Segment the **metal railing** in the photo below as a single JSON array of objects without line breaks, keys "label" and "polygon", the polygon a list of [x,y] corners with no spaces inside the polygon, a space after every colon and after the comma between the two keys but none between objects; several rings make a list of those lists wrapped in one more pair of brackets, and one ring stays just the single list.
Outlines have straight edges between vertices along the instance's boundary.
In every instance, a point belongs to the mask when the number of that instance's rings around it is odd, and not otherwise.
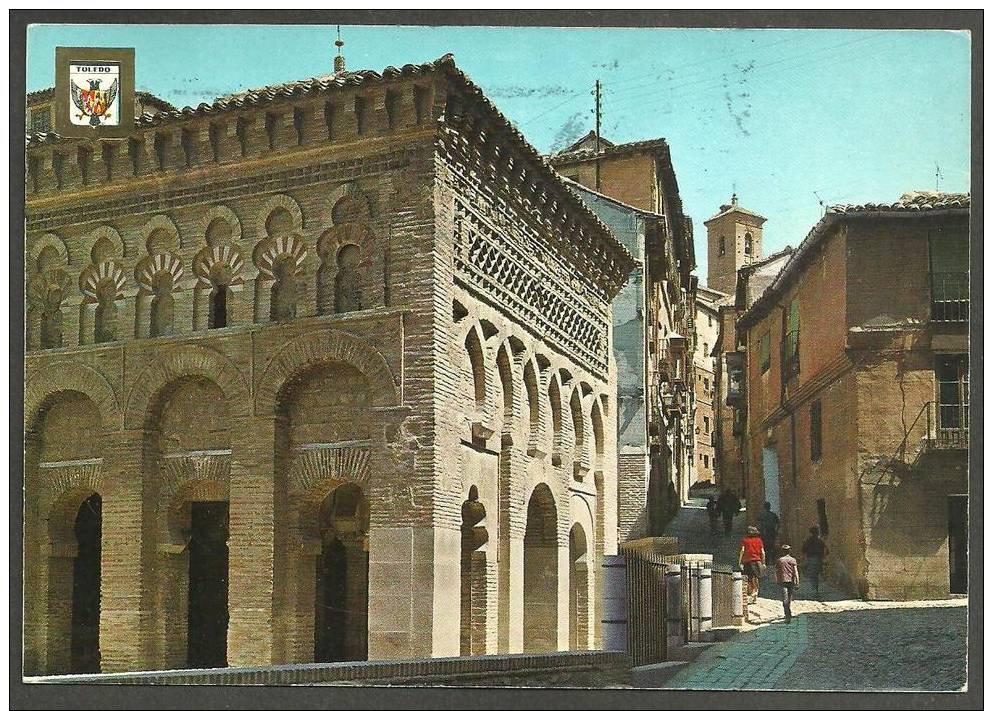
[{"label": "metal railing", "polygon": [[[928,447],[932,449],[967,449],[969,440],[969,406],[967,402],[944,403],[940,402],[930,402],[926,405],[928,413],[927,417]],[[932,408],[935,414],[932,417]]]},{"label": "metal railing", "polygon": [[935,322],[969,322],[969,277],[968,272],[937,272],[931,274],[931,320]]},{"label": "metal railing", "polygon": [[628,602],[628,649],[633,666],[657,663],[666,661],[667,655],[665,623],[666,618],[665,567],[662,555],[654,552],[625,550],[621,552],[625,559]]}]

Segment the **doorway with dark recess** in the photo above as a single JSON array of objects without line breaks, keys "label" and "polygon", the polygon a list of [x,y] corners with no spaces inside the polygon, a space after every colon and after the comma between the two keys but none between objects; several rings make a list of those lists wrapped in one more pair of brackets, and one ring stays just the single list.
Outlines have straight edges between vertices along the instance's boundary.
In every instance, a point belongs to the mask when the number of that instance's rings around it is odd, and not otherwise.
[{"label": "doorway with dark recess", "polygon": [[100,624],[101,548],[102,513],[102,500],[98,494],[94,494],[83,502],[78,511],[74,528],[78,549],[77,555],[73,562],[73,579],[71,615],[70,668],[73,673],[98,673],[100,668],[99,632]]},{"label": "doorway with dark recess", "polygon": [[966,594],[968,590],[968,495],[950,495],[948,499],[948,538],[949,560],[949,589],[951,594]]},{"label": "doorway with dark recess", "polygon": [[224,501],[191,502],[191,538],[189,546],[189,587],[187,653],[188,666],[192,668],[217,668],[226,666],[228,619],[228,502]]}]

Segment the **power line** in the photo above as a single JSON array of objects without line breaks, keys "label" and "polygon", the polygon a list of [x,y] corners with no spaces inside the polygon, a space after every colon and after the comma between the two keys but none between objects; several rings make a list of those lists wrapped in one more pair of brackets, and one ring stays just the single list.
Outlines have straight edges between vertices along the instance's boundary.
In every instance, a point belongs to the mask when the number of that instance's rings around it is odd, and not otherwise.
[{"label": "power line", "polygon": [[[868,41],[876,37],[876,36],[860,38],[843,43],[780,59],[755,66],[748,70],[748,76],[767,73],[769,67],[781,64],[786,61],[794,60],[829,51],[833,51],[850,45]],[[724,87],[728,80],[727,73],[717,77],[709,77],[671,86],[667,91],[667,96],[673,96],[678,90],[703,84],[714,84]],[[658,88],[641,94],[625,96],[625,100],[633,100],[658,95]],[[786,67],[787,70],[818,63],[820,59]]]},{"label": "power line", "polygon": [[523,126],[529,124],[538,119],[543,117],[582,96],[584,92],[580,91],[577,91],[565,100],[546,110],[529,118],[524,121],[519,123],[518,126]]},{"label": "power line", "polygon": [[730,60],[733,57],[749,52],[756,51],[760,52],[783,43],[790,41],[794,41],[795,37],[788,36],[775,42],[770,43],[759,47],[740,50],[732,53],[709,57],[693,62],[669,68],[663,68],[643,74],[625,78],[612,82],[612,86],[624,85],[650,77],[661,78],[661,74],[668,71],[673,72],[713,62]]},{"label": "power line", "polygon": [[[649,106],[693,93],[701,93],[717,88],[726,90],[730,88],[726,76],[691,82],[673,87],[663,94],[658,91],[654,91],[638,96],[629,96],[617,104],[623,105],[630,100],[647,99],[638,102],[639,107]],[[851,59],[847,56],[832,60],[817,59],[810,61],[784,67],[778,70],[768,70],[772,63],[759,66],[749,70],[749,75],[771,76],[784,72],[789,73],[801,68],[816,64],[823,66],[831,66]],[[889,42],[869,50],[859,57],[865,57],[888,48]],[[829,49],[837,49],[846,45],[837,45]],[[688,87],[699,87],[689,91],[685,91]],[[651,96],[656,96],[656,100],[651,100]],[[775,63],[780,64],[782,60]]]}]

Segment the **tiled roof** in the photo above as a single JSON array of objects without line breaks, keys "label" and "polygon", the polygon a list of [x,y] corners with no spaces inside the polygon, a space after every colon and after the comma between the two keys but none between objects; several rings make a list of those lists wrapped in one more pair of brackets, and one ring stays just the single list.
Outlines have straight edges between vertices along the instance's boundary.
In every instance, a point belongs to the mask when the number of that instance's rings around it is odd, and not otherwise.
[{"label": "tiled roof", "polygon": [[[176,107],[169,102],[147,91],[136,91],[135,95],[141,103],[148,104],[155,106],[163,111],[175,111]],[[54,97],[55,87],[50,87],[27,93],[26,100],[28,106],[49,100]]]},{"label": "tiled roof", "polygon": [[891,203],[867,203],[859,205],[835,205],[828,208],[827,214],[845,214],[879,212],[915,212],[936,210],[966,208],[970,208],[970,195],[966,193],[947,193],[931,191],[916,191],[903,194],[898,201]]},{"label": "tiled roof", "polygon": [[735,212],[750,216],[765,222],[767,218],[759,214],[744,208],[735,202],[729,205],[722,205],[718,213],[704,221],[705,225],[728,214]]},{"label": "tiled roof", "polygon": [[[434,62],[420,65],[405,64],[402,68],[387,67],[381,74],[368,70],[329,75],[263,87],[221,97],[210,103],[201,103],[195,107],[184,107],[180,109],[164,102],[170,107],[155,114],[147,112],[135,117],[135,126],[157,125],[180,121],[192,117],[213,115],[249,107],[271,104],[277,101],[314,94],[324,93],[336,88],[361,85],[366,82],[432,73],[442,66],[450,66],[461,74],[455,67],[452,55],[448,54]],[[57,133],[29,135],[28,144],[57,142],[61,138]]]},{"label": "tiled roof", "polygon": [[[664,138],[651,139],[620,144],[615,144],[601,136],[600,141],[600,152],[601,156],[655,149],[668,146]],[[595,133],[591,130],[587,135],[570,146],[549,157],[549,162],[553,165],[596,157],[597,153],[594,148],[583,147],[583,145],[595,137]]]},{"label": "tiled roof", "polygon": [[948,193],[929,191],[912,191],[904,194],[894,203],[868,203],[857,205],[835,205],[827,208],[826,213],[810,231],[769,286],[739,319],[739,327],[746,327],[784,290],[792,278],[799,273],[813,249],[831,230],[836,223],[843,219],[854,219],[891,214],[905,215],[909,213],[968,213],[971,203],[971,196],[967,193]]},{"label": "tiled roof", "polygon": [[[320,94],[345,87],[358,86],[367,83],[443,72],[449,77],[461,83],[463,93],[476,102],[529,159],[535,162],[570,205],[599,229],[618,259],[620,268],[630,270],[637,264],[628,251],[613,235],[609,228],[569,187],[549,162],[497,108],[482,91],[456,64],[452,54],[448,53],[434,61],[418,65],[407,64],[399,68],[388,66],[380,73],[370,70],[365,70],[328,75],[255,89],[220,98],[212,103],[152,114],[146,112],[135,119],[136,126],[156,125],[180,122],[191,117],[214,115],[249,107],[266,105],[287,99]],[[57,142],[63,138],[54,132],[28,135],[28,147]]]}]

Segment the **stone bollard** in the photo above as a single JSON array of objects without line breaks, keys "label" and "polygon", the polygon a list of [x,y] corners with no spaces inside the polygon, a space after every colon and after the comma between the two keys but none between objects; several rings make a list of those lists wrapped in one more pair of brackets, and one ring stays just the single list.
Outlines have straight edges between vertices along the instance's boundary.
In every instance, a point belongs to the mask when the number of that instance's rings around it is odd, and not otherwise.
[{"label": "stone bollard", "polygon": [[698,629],[698,641],[709,641],[711,637],[713,614],[712,573],[711,568],[701,564],[697,569],[697,613],[699,618]]},{"label": "stone bollard", "polygon": [[676,563],[666,565],[665,580],[666,608],[666,629],[667,643],[669,647],[682,646],[685,642],[683,623],[682,577],[682,566]]},{"label": "stone bollard", "polygon": [[688,632],[687,637],[688,641],[695,642],[701,641],[700,577],[702,567],[699,562],[692,561],[687,563],[688,587],[688,597],[686,601],[688,610],[687,628]]},{"label": "stone bollard", "polygon": [[603,617],[601,624],[603,647],[605,651],[628,652],[628,623],[626,561],[624,557],[619,555],[604,555],[602,564],[603,574]]},{"label": "stone bollard", "polygon": [[732,623],[736,626],[742,626],[744,622],[744,596],[743,577],[741,571],[734,571],[732,574]]}]

